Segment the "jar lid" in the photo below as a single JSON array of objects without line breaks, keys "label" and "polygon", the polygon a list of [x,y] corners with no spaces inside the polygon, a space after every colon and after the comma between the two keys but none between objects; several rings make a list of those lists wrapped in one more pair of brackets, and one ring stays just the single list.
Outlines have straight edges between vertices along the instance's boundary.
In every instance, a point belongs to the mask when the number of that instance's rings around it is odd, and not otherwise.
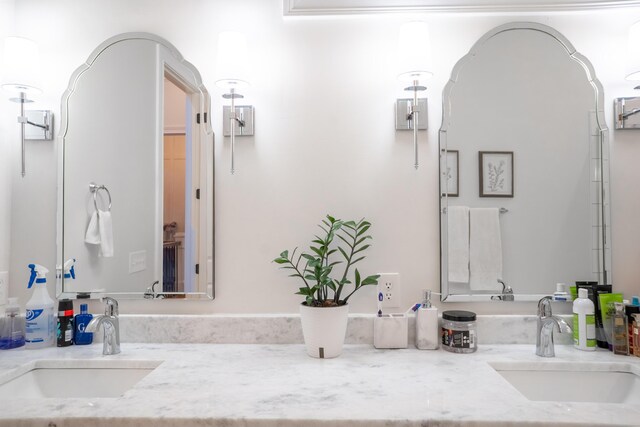
[{"label": "jar lid", "polygon": [[450,310],[448,311],[444,311],[442,314],[443,319],[447,320],[458,321],[476,321],[476,313],[468,311],[460,310]]}]

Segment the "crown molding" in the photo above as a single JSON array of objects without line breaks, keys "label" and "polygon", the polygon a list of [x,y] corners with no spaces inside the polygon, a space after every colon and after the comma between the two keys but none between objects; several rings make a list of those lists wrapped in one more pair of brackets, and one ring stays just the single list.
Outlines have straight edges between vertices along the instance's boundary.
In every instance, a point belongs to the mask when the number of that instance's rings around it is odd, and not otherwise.
[{"label": "crown molding", "polygon": [[431,12],[446,13],[502,13],[583,11],[640,6],[640,0],[487,0],[283,0],[283,16],[292,16],[337,15],[383,13]]}]

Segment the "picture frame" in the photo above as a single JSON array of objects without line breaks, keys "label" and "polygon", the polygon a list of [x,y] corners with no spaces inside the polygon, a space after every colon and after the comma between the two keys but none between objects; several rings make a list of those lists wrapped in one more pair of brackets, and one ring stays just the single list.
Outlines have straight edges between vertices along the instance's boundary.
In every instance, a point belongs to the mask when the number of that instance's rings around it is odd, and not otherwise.
[{"label": "picture frame", "polygon": [[499,197],[514,198],[514,152],[510,151],[479,151],[479,197]]},{"label": "picture frame", "polygon": [[446,180],[446,193],[443,193],[442,196],[453,197],[459,197],[459,150],[442,150],[444,159],[443,158],[442,169],[443,179]]}]

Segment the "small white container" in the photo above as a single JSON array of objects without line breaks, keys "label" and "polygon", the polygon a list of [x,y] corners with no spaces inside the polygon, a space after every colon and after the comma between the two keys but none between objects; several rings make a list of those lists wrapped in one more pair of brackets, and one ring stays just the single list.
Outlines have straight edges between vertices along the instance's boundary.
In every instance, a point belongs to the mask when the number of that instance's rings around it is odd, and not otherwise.
[{"label": "small white container", "polygon": [[408,318],[406,314],[402,313],[400,314],[387,314],[380,316],[374,318],[374,347],[378,349],[391,349],[408,348]]},{"label": "small white container", "polygon": [[588,297],[588,290],[581,287],[578,291],[578,298],[573,301],[573,335],[575,348],[587,351],[595,351],[596,347],[595,309],[594,304]]}]

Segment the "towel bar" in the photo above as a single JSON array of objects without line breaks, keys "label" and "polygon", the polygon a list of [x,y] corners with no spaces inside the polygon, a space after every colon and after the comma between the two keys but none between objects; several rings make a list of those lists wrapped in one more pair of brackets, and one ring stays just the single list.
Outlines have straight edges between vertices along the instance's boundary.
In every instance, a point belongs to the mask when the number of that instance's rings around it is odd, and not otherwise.
[{"label": "towel bar", "polygon": [[[509,212],[510,211],[506,208],[502,207],[500,208],[499,209],[499,213],[501,214]],[[445,214],[447,213],[447,207],[443,208],[442,212]]]},{"label": "towel bar", "polygon": [[98,210],[97,195],[100,190],[104,190],[107,194],[109,202],[108,206],[107,211],[111,211],[112,201],[110,193],[106,186],[102,185],[97,185],[96,183],[92,182],[88,185],[90,190],[93,194],[94,204],[94,206],[97,212]]}]

